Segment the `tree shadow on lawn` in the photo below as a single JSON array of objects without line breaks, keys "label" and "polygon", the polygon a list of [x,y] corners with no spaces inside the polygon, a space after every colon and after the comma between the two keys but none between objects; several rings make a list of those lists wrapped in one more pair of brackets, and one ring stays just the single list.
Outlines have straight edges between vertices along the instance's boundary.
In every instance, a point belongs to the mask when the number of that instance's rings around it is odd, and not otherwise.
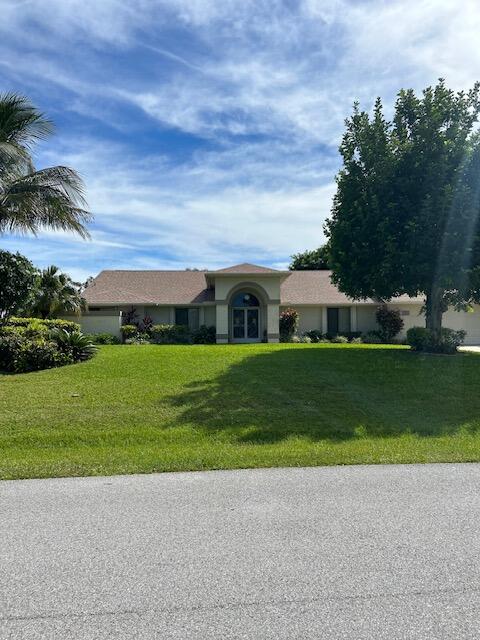
[{"label": "tree shadow on lawn", "polygon": [[230,441],[249,443],[273,443],[296,436],[314,440],[342,441],[361,436],[395,436],[407,433],[430,436],[460,432],[476,433],[480,426],[480,358],[472,354],[461,354],[446,357],[422,356],[406,350],[350,348],[301,348],[293,347],[247,355],[214,379],[194,381],[181,393],[166,399],[176,410],[176,417],[168,426],[177,427],[189,424],[211,434],[223,435]]}]

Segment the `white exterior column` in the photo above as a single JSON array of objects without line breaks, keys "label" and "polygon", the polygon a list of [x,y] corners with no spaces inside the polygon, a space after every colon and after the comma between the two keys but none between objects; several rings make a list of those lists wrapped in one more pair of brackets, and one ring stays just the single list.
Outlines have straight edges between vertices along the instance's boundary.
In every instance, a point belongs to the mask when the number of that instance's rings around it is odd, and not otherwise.
[{"label": "white exterior column", "polygon": [[328,327],[328,322],[327,307],[323,306],[321,310],[321,330],[323,334],[327,333]]},{"label": "white exterior column", "polygon": [[270,304],[270,303],[266,306],[267,312],[267,320],[266,324],[267,332],[267,342],[272,343],[279,343],[279,314],[280,316],[279,304]]},{"label": "white exterior column", "polygon": [[357,309],[356,305],[350,307],[350,329],[353,333],[357,331]]},{"label": "white exterior column", "polygon": [[216,340],[217,344],[228,343],[229,335],[229,323],[228,304],[216,304]]}]

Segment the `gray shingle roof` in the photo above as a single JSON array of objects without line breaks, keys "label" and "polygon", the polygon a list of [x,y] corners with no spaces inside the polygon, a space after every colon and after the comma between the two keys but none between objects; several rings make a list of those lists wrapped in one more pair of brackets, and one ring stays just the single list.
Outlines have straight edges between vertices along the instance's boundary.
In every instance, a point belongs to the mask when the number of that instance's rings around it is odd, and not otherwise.
[{"label": "gray shingle roof", "polygon": [[[214,291],[208,288],[205,271],[148,271],[106,270],[101,272],[85,290],[84,295],[89,305],[146,304],[174,305],[189,304],[197,304],[214,301]],[[281,305],[319,304],[338,305],[351,303],[351,300],[337,289],[330,279],[331,271],[291,271],[281,283]],[[208,272],[208,275],[227,273],[277,273],[284,278],[283,272],[247,264],[243,264],[216,272]],[[401,296],[391,302],[403,303],[424,302],[421,298],[412,298]],[[246,271],[242,269],[255,267],[258,271]],[[361,302],[374,303],[371,299]]]}]

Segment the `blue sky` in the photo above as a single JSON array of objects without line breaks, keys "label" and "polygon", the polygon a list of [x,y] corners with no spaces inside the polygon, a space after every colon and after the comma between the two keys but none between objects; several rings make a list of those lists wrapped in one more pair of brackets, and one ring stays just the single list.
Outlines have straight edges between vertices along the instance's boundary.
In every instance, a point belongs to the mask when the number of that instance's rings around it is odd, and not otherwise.
[{"label": "blue sky", "polygon": [[106,268],[136,269],[202,267],[216,268],[245,260],[284,268],[292,253],[317,246],[323,242],[322,224],[329,212],[339,160],[338,147],[344,120],[356,99],[368,110],[378,94],[390,108],[398,88],[408,86],[419,90],[442,75],[453,88],[467,88],[480,77],[480,6],[477,0],[328,1],[252,0],[2,0],[0,31],[0,90],[24,92],[57,123],[56,135],[36,149],[36,166],[67,164],[77,169],[85,179],[89,206],[96,218],[91,227],[92,240],[86,242],[63,233],[45,232],[35,238],[15,236],[0,237],[1,247],[21,251],[41,267],[53,263],[80,279]]}]

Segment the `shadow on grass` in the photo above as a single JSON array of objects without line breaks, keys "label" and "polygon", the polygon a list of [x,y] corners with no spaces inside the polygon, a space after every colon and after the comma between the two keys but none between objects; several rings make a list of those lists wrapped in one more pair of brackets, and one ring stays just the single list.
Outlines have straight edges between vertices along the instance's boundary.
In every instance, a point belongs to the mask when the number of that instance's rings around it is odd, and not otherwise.
[{"label": "shadow on grass", "polygon": [[216,378],[192,382],[182,393],[168,398],[168,403],[176,409],[175,418],[168,426],[179,427],[187,423],[207,432],[240,443],[274,443],[291,437],[301,437],[316,440],[340,441],[363,436],[393,436],[405,433],[432,436],[458,432],[475,433],[480,427],[480,358],[470,354],[460,354],[450,357],[419,356],[406,350],[351,348],[300,348],[293,346],[272,351],[246,352],[244,357]]}]

